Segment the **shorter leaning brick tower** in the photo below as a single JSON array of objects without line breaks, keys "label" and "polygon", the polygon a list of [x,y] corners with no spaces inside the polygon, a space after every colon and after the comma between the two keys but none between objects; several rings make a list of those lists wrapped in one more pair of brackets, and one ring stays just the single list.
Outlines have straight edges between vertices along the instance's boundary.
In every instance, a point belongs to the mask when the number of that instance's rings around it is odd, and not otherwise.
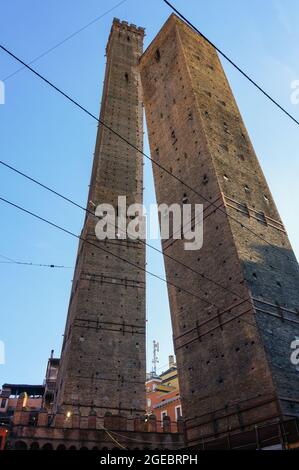
[{"label": "shorter leaning brick tower", "polygon": [[[197,252],[184,250],[184,240],[168,240],[163,243],[164,252],[192,268],[192,272],[165,256],[167,279],[185,290],[168,287],[183,411],[186,421],[186,433],[188,445],[197,445],[216,436],[228,436],[233,432],[252,429],[256,426],[293,417],[299,417],[299,374],[290,360],[292,342],[299,333],[299,274],[298,265],[283,225],[241,117],[236,103],[215,50],[180,19],[173,14],[168,20],[141,58],[140,69],[152,159],[188,184],[188,188],[154,165],[154,177],[158,203],[202,203],[204,207],[204,247]],[[186,294],[186,290],[196,294],[203,300]]]}]

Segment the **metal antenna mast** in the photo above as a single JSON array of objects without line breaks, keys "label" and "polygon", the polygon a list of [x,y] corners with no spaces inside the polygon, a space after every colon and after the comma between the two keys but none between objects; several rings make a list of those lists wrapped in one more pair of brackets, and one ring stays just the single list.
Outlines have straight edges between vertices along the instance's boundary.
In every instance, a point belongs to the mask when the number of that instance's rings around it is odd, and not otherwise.
[{"label": "metal antenna mast", "polygon": [[152,371],[153,375],[156,375],[157,373],[157,365],[159,362],[158,356],[157,354],[159,351],[159,342],[156,342],[154,339],[153,344],[153,354],[152,365],[153,363]]}]

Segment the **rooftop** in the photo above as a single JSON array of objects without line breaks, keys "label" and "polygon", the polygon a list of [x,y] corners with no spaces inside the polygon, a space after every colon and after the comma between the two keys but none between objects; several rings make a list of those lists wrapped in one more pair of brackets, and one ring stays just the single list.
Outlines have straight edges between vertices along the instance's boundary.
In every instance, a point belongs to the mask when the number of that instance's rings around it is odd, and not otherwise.
[{"label": "rooftop", "polygon": [[40,396],[44,394],[44,386],[42,385],[19,384],[10,384],[6,383],[2,385],[2,391],[5,391],[10,390],[10,394],[13,395],[19,395],[22,393],[27,393],[27,395],[32,396]]}]

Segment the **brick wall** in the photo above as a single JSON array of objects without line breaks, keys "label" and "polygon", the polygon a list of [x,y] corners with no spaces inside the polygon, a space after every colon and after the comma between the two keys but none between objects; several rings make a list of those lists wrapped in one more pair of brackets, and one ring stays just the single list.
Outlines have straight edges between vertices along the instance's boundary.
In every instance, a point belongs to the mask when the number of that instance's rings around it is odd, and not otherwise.
[{"label": "brick wall", "polygon": [[[58,377],[54,410],[58,411],[78,408],[82,415],[88,415],[92,408],[101,417],[107,411],[128,415],[145,412],[145,278],[143,270],[145,264],[145,247],[137,241],[119,239],[100,242],[95,236],[95,226],[98,220],[92,215],[87,215],[83,229],[82,236],[97,246],[92,246],[82,242],[79,246]],[[141,98],[141,88],[137,66],[142,50],[144,29],[114,19],[107,47],[107,62],[100,117],[108,125],[139,148],[143,147],[143,120]],[[116,207],[118,195],[127,196],[128,204],[142,203],[142,159],[137,152],[108,130],[99,125],[87,208],[92,212],[99,203],[109,203]],[[102,250],[110,251],[120,257],[138,265],[141,269],[136,268]]]},{"label": "brick wall", "polygon": [[[197,34],[174,15],[172,15],[142,57],[140,67],[152,159],[196,190],[196,194],[153,164],[153,169],[158,203],[202,203],[204,207],[204,244],[200,251],[185,251],[183,240],[172,240],[162,243],[164,252],[190,266],[193,272],[165,257],[167,280],[197,295],[192,296],[172,287],[168,287],[182,403],[189,443],[194,444],[203,436],[213,436],[239,428],[243,429],[279,416],[286,411],[285,402],[292,409],[291,413],[298,416],[298,374],[290,361],[290,343],[299,332],[298,303],[298,266],[280,218],[216,52]],[[203,274],[216,283],[211,282],[193,271]],[[249,231],[257,232],[258,238]]]}]

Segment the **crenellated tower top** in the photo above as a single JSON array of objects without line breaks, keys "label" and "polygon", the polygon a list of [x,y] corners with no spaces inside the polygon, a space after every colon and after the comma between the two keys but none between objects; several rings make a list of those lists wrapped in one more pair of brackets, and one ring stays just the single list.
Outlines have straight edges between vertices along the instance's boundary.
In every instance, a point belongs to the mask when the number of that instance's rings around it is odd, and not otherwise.
[{"label": "crenellated tower top", "polygon": [[145,29],[141,27],[138,27],[134,24],[130,24],[126,21],[121,21],[117,18],[114,18],[112,24],[111,31],[116,30],[122,32],[128,32],[137,34],[142,36],[142,38],[145,34]]},{"label": "crenellated tower top", "polygon": [[141,27],[138,27],[134,24],[130,24],[126,21],[122,21],[117,18],[114,18],[113,21],[106,49],[106,56],[108,54],[113,36],[114,37],[117,35],[122,43],[125,44],[132,42],[137,42],[139,45],[138,49],[140,54],[142,53],[143,41],[145,34],[145,29]]}]

